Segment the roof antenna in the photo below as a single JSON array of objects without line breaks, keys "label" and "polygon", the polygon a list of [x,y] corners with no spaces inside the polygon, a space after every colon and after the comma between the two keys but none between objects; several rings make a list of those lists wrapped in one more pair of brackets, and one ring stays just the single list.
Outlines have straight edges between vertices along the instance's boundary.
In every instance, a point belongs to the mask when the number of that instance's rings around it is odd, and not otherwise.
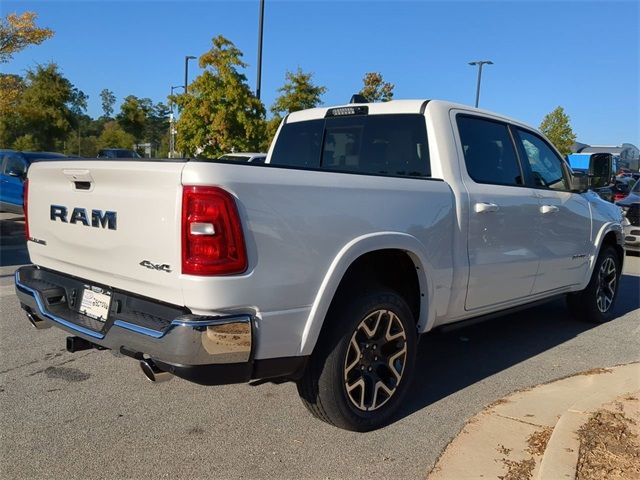
[{"label": "roof antenna", "polygon": [[365,96],[361,94],[353,94],[351,98],[349,103],[352,104],[369,103],[368,99]]}]

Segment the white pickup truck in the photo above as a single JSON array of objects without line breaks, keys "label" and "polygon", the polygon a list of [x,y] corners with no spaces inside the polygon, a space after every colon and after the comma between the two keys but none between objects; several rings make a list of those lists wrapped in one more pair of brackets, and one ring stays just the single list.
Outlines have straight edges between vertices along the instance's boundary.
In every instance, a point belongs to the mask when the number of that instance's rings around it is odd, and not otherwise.
[{"label": "white pickup truck", "polygon": [[[546,138],[523,123],[485,111],[441,101],[408,100],[313,109],[290,114],[282,123],[264,165],[190,160],[66,160],[35,163],[29,170],[25,203],[28,249],[34,265],[20,268],[15,275],[17,295],[34,327],[56,326],[70,333],[66,347],[71,351],[93,348],[113,349],[138,360],[149,380],[159,380],[176,376],[205,385],[253,381],[295,381],[304,403],[316,417],[342,428],[364,431],[388,424],[411,383],[419,336],[447,324],[506,312],[563,295],[576,315],[599,323],[610,319],[624,257],[621,210],[589,191],[590,176],[575,174]],[[611,174],[597,156],[592,159],[592,176]]]}]

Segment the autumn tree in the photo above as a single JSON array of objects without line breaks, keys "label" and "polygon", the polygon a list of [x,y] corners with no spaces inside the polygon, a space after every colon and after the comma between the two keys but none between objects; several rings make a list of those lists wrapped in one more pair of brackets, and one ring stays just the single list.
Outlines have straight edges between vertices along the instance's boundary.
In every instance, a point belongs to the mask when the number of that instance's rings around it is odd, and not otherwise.
[{"label": "autumn tree", "polygon": [[217,36],[212,39],[213,47],[199,58],[199,67],[205,70],[188,86],[188,94],[175,95],[170,98],[182,109],[177,125],[177,149],[187,155],[200,155],[208,157],[215,157],[231,151],[250,151],[258,149],[264,140],[264,122],[265,110],[263,104],[252,92],[248,85],[246,76],[240,71],[247,66],[242,60],[242,52],[230,41],[222,36]]},{"label": "autumn tree", "polygon": [[381,74],[377,72],[367,72],[363,78],[363,87],[359,93],[365,97],[371,102],[384,102],[392,100],[393,96],[394,84],[387,82],[385,82]]},{"label": "autumn tree", "polygon": [[558,107],[545,116],[540,126],[540,131],[552,142],[562,155],[568,155],[571,151],[571,146],[575,143],[576,137],[570,125],[570,119],[561,106]]},{"label": "autumn tree", "polygon": [[[16,14],[10,14],[0,20],[0,64],[9,62],[14,54],[24,49],[28,46],[39,44],[53,36],[53,31],[47,28],[40,28],[35,25],[37,15],[32,12],[26,12],[20,15]],[[18,98],[22,92],[24,85],[23,79],[19,75],[0,73],[0,117],[4,117],[15,108]],[[7,124],[0,124],[0,140],[6,135]]]},{"label": "autumn tree", "polygon": [[5,145],[11,145],[20,137],[26,134],[31,135],[30,143],[37,149],[53,150],[60,146],[66,137],[77,126],[77,118],[86,108],[87,97],[60,73],[56,64],[51,63],[47,65],[39,65],[33,69],[28,70],[25,76],[22,90],[12,110],[0,116],[0,142]]},{"label": "autumn tree", "polygon": [[13,13],[0,20],[0,63],[5,63],[12,59],[14,54],[24,49],[30,45],[37,45],[52,37],[54,33],[51,29],[38,27],[34,24],[38,14],[31,12],[25,12],[20,15]]},{"label": "autumn tree", "polygon": [[103,116],[107,118],[111,118],[113,114],[114,110],[114,106],[116,101],[116,98],[114,94],[111,90],[105,88],[100,92],[101,104],[102,104]]}]

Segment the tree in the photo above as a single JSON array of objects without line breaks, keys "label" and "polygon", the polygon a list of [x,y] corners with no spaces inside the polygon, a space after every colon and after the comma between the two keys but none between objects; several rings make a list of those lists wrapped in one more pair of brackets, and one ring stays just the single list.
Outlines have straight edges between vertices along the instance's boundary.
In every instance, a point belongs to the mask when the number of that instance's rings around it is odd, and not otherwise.
[{"label": "tree", "polygon": [[103,115],[106,118],[111,118],[113,114],[114,110],[114,106],[116,101],[116,98],[112,91],[108,89],[103,89],[100,93],[101,101],[102,105]]},{"label": "tree", "polygon": [[3,74],[0,73],[0,145],[8,146],[14,141],[18,130],[16,111],[22,94],[25,88],[24,80],[19,75]]},{"label": "tree", "polygon": [[552,142],[562,155],[568,155],[571,151],[571,146],[575,143],[576,137],[571,127],[569,116],[565,114],[564,110],[560,105],[557,108],[545,116],[540,126],[540,131]]},{"label": "tree", "polygon": [[384,102],[392,100],[393,94],[394,84],[388,82],[384,82],[382,75],[376,72],[367,72],[363,78],[363,87],[359,93],[367,98],[371,102]]},{"label": "tree", "polygon": [[321,104],[321,96],[327,91],[326,87],[314,85],[312,81],[313,74],[303,72],[299,67],[296,72],[287,71],[285,75],[285,84],[277,90],[282,94],[276,100],[270,110],[275,115],[281,117],[292,112],[316,107]]},{"label": "tree", "polygon": [[246,76],[238,70],[247,67],[242,60],[242,53],[233,43],[222,36],[212,38],[213,47],[199,58],[199,65],[205,71],[189,85],[188,94],[175,95],[170,98],[182,109],[177,125],[177,149],[186,155],[201,155],[209,157],[215,157],[231,151],[250,151],[258,149],[264,140],[265,122],[264,123],[265,110],[261,101],[255,97],[248,85]]},{"label": "tree", "polygon": [[34,24],[38,14],[32,12],[25,12],[20,15],[14,13],[8,15],[0,21],[0,63],[5,63],[12,59],[14,54],[24,49],[30,45],[37,45],[52,37],[54,33],[51,29],[38,27]]},{"label": "tree", "polygon": [[[36,13],[25,11],[22,15],[10,14],[0,20],[0,64],[5,63],[12,59],[13,55],[30,45],[39,44],[53,36],[54,32],[47,28],[40,28],[35,26]],[[13,110],[24,87],[23,79],[17,75],[0,73],[0,118],[6,117]],[[6,121],[0,121],[0,144],[7,144],[8,128]]]},{"label": "tree", "polygon": [[162,103],[158,103],[153,105],[147,116],[144,134],[145,139],[157,147],[161,144],[163,140],[166,140],[168,146],[169,120],[169,115],[170,111],[168,106]]},{"label": "tree", "polygon": [[11,144],[26,133],[30,134],[37,148],[51,150],[61,147],[63,141],[77,125],[77,118],[86,107],[87,96],[78,89],[60,73],[56,64],[51,63],[47,65],[39,65],[34,69],[27,70],[24,80],[24,86],[12,109],[0,116],[0,129],[3,144]]},{"label": "tree", "polygon": [[116,118],[121,127],[128,133],[132,135],[138,143],[143,139],[143,135],[147,124],[148,117],[153,108],[151,100],[147,98],[139,98],[133,95],[128,95],[124,100],[120,108],[120,112]]},{"label": "tree", "polygon": [[110,148],[125,148],[132,149],[135,140],[133,136],[125,131],[116,121],[110,121],[105,124],[104,129],[97,140],[97,149]]},{"label": "tree", "polygon": [[26,134],[17,138],[12,144],[12,148],[19,151],[36,151],[40,149],[37,142],[31,134]]}]

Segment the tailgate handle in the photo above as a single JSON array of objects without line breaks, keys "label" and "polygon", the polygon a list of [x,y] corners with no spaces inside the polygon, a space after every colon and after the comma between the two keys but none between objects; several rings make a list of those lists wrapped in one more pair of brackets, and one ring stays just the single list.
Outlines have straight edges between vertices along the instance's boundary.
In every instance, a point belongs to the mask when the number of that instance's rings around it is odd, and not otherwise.
[{"label": "tailgate handle", "polygon": [[91,182],[87,181],[76,181],[74,182],[76,190],[89,190],[91,186]]}]

